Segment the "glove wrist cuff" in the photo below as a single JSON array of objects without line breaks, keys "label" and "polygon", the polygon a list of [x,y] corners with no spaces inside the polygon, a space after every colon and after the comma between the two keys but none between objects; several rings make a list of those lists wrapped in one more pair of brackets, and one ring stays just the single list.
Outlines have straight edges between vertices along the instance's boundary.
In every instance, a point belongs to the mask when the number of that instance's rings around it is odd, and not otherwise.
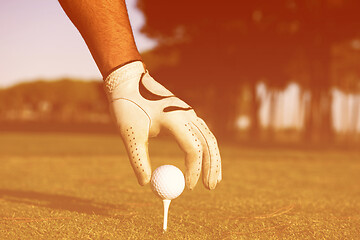
[{"label": "glove wrist cuff", "polygon": [[110,93],[120,84],[131,79],[140,75],[145,72],[146,68],[142,61],[137,60],[118,67],[113,71],[104,79],[104,83],[106,90]]}]

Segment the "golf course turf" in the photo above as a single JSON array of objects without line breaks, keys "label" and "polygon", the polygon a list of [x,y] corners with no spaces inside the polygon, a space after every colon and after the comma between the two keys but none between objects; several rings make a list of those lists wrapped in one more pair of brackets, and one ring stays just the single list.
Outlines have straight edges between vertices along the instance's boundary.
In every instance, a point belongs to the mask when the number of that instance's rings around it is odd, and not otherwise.
[{"label": "golf course turf", "polygon": [[[360,239],[360,152],[340,150],[263,149],[236,147],[220,143],[223,165],[223,180],[214,191],[205,190],[200,180],[195,189],[191,191],[186,189],[180,197],[172,201],[169,209],[168,232],[162,233],[162,201],[152,193],[149,185],[142,187],[138,185],[125,153],[120,137],[115,135],[30,133],[0,133],[0,239]],[[164,164],[172,164],[184,171],[184,155],[175,143],[166,139],[150,141],[150,155],[153,169]]]}]

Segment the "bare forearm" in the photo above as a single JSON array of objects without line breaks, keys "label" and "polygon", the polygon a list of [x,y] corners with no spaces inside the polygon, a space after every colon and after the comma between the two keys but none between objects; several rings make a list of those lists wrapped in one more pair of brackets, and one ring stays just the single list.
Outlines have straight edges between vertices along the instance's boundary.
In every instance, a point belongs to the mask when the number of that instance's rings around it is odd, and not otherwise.
[{"label": "bare forearm", "polygon": [[141,57],[136,47],[133,36],[124,0],[59,0],[62,7],[70,19],[80,32],[86,43],[103,77],[105,77],[116,67],[130,61],[141,60]]}]

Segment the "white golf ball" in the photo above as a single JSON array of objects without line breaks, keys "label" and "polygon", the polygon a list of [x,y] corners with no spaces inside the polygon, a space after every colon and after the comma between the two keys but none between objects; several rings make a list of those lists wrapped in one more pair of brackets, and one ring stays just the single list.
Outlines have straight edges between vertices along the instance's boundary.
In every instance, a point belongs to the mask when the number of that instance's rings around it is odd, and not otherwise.
[{"label": "white golf ball", "polygon": [[182,171],[178,168],[172,165],[164,165],[157,168],[153,173],[151,179],[151,187],[154,193],[160,197],[160,198],[170,200],[174,199],[180,195],[183,191],[185,186],[185,179]]}]

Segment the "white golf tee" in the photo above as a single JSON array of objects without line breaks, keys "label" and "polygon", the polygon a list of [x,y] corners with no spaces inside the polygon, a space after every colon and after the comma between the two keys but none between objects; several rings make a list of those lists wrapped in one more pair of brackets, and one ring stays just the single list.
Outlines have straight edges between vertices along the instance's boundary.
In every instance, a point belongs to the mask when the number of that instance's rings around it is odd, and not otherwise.
[{"label": "white golf tee", "polygon": [[163,230],[166,231],[167,229],[168,212],[169,206],[171,202],[171,200],[165,199],[163,201],[164,211],[164,215]]}]

